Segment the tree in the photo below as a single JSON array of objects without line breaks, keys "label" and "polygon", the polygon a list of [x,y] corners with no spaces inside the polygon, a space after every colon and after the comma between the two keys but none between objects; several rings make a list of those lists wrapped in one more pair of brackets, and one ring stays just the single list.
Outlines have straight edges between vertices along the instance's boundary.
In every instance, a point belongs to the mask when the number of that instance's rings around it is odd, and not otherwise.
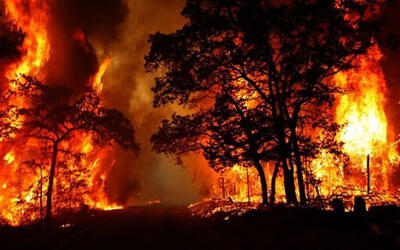
[{"label": "tree", "polygon": [[9,21],[6,21],[3,16],[3,13],[0,13],[0,60],[2,61],[6,60],[10,61],[13,60],[18,59],[21,54],[20,47],[24,41],[25,35],[22,31]]},{"label": "tree", "polygon": [[264,160],[269,160],[273,157],[272,146],[274,138],[271,132],[266,111],[262,105],[257,105],[253,107],[248,106],[253,99],[244,95],[242,89],[233,87],[229,89],[225,88],[215,93],[215,103],[208,108],[191,115],[181,116],[174,114],[171,121],[164,120],[158,132],[151,137],[151,141],[155,150],[177,158],[180,163],[180,156],[190,152],[201,151],[213,169],[219,171],[225,168],[240,165],[244,167],[249,167],[254,166],[259,174],[262,193],[262,201],[264,205],[268,205],[268,192],[267,183],[263,167],[261,163]]},{"label": "tree", "polygon": [[[150,71],[162,70],[163,74],[156,79],[154,102],[156,107],[169,103],[188,104],[199,104],[199,96],[210,97],[210,92],[222,90],[222,86],[238,86],[255,91],[259,103],[265,106],[269,120],[273,122],[270,127],[277,141],[276,145],[284,175],[284,181],[287,202],[297,204],[294,179],[295,168],[301,204],[306,204],[306,199],[303,175],[302,156],[300,148],[301,131],[307,131],[313,127],[301,121],[312,112],[317,113],[318,107],[333,105],[334,95],[341,92],[330,79],[337,72],[354,67],[354,58],[364,53],[374,42],[373,37],[376,32],[376,23],[366,18],[371,3],[348,0],[301,0],[278,6],[271,1],[251,0],[188,0],[182,14],[189,21],[184,27],[172,34],[155,33],[150,37],[151,49],[146,58],[146,68]],[[229,75],[226,81],[221,81],[219,75]]]},{"label": "tree", "polygon": [[17,89],[13,93],[14,96],[23,97],[25,101],[24,106],[18,109],[18,116],[22,118],[23,122],[20,131],[25,136],[47,142],[51,147],[50,170],[49,168],[45,221],[49,225],[52,215],[53,186],[56,168],[59,165],[58,158],[59,153],[68,152],[64,148],[60,151],[61,144],[68,142],[78,133],[84,133],[92,135],[93,140],[99,145],[104,145],[110,143],[119,145],[123,148],[129,150],[137,151],[140,147],[135,143],[134,130],[132,124],[119,110],[107,109],[101,106],[99,98],[94,91],[89,90],[81,96],[72,100],[60,98],[60,93],[65,93],[64,89],[60,89],[44,85],[39,81],[32,77],[25,76],[16,82]]},{"label": "tree", "polygon": [[[2,66],[1,72],[6,68],[3,64],[6,64],[18,59],[22,53],[20,49],[23,42],[25,38],[25,34],[11,22],[6,20],[0,10],[0,63]],[[16,112],[17,108],[13,105],[9,103],[10,91],[2,94],[0,98],[0,139],[2,140],[10,138],[14,134],[18,127],[16,119],[17,115]]]}]

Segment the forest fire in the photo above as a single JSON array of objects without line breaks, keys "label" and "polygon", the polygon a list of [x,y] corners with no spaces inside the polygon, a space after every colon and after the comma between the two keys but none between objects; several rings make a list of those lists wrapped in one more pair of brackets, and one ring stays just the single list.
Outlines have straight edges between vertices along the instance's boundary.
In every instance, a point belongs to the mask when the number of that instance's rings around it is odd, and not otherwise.
[{"label": "forest fire", "polygon": [[[346,94],[338,96],[334,107],[332,111],[337,123],[343,126],[340,132],[337,136],[337,140],[343,142],[343,151],[349,158],[347,163],[334,158],[326,152],[322,152],[317,158],[308,162],[307,171],[309,171],[306,182],[309,199],[331,199],[338,197],[345,199],[349,210],[355,196],[364,196],[369,201],[369,205],[389,203],[398,203],[400,191],[392,175],[399,166],[399,156],[395,146],[397,137],[387,119],[385,108],[388,88],[379,62],[383,56],[377,44],[370,49],[366,55],[360,56],[357,60],[359,67],[345,72],[341,72],[334,76],[333,80]],[[261,202],[259,178],[255,170],[236,166],[221,173],[220,182],[214,192],[219,193],[224,199],[229,198],[237,202]],[[277,183],[277,201],[284,202],[284,186]],[[274,166],[268,164],[264,167],[267,174],[267,181],[270,182],[273,175]]]},{"label": "forest fire", "polygon": [[[390,199],[390,194],[398,194],[398,190],[391,184],[391,174],[394,169],[398,167],[397,163],[398,155],[395,149],[394,144],[396,138],[387,119],[385,110],[387,87],[385,78],[380,65],[380,59],[383,57],[377,45],[369,50],[368,54],[359,58],[360,68],[337,74],[334,79],[338,86],[346,88],[351,92],[338,98],[335,115],[337,122],[345,126],[337,138],[344,142],[344,152],[350,157],[350,165],[341,169],[337,169],[332,172],[328,170],[324,170],[324,165],[320,167],[321,172],[316,171],[318,177],[327,178],[322,182],[331,183],[335,183],[336,186],[346,186],[350,189],[355,189],[357,195],[372,193],[376,193],[387,194],[386,199]],[[328,186],[324,187],[322,192],[329,192]],[[328,171],[328,176],[324,171]],[[325,162],[322,159],[320,163]],[[366,168],[368,163],[369,169]]]},{"label": "forest fire", "polygon": [[123,249],[128,245],[148,249],[337,249],[397,249],[400,245],[400,58],[400,0],[157,0],[0,0],[0,236],[2,249]]},{"label": "forest fire", "polygon": [[[399,168],[399,155],[396,148],[398,138],[393,129],[393,121],[388,121],[386,111],[388,88],[381,64],[381,60],[384,56],[380,50],[379,45],[375,44],[363,55],[359,55],[354,61],[355,68],[350,70],[338,72],[331,80],[341,90],[337,97],[331,112],[335,120],[342,128],[336,136],[337,141],[343,143],[342,151],[348,158],[347,160],[336,158],[324,150],[315,159],[305,160],[306,178],[306,189],[308,199],[318,202],[322,199],[328,201],[338,197],[345,200],[346,206],[350,210],[355,196],[364,196],[368,201],[368,206],[389,203],[398,204],[400,191],[398,181],[394,179],[393,173]],[[255,170],[237,165],[220,173],[219,185],[215,186],[214,192],[219,193],[224,199],[228,198],[237,202],[261,202],[261,197],[259,176]],[[274,165],[267,162],[264,166],[267,182],[271,183],[274,175]],[[284,187],[282,183],[276,183],[276,189],[277,201],[285,202]],[[282,177],[282,172],[277,173]],[[349,17],[350,20],[355,17]]]},{"label": "forest fire", "polygon": [[[216,36],[201,30],[188,40],[198,44],[186,44],[175,41],[180,47],[168,43],[177,37],[157,33],[150,38],[150,51],[146,59],[145,70],[156,73],[172,71],[157,79],[154,89],[154,107],[161,107],[169,102],[193,108],[194,114],[186,116],[172,115],[172,121],[164,120],[159,131],[150,139],[154,150],[168,156],[201,151],[218,176],[216,182],[208,185],[199,200],[223,200],[221,204],[238,202],[241,211],[261,203],[268,205],[286,202],[291,205],[313,205],[339,197],[348,202],[356,196],[364,196],[369,205],[398,202],[400,193],[398,182],[392,175],[399,169],[400,160],[396,147],[398,139],[392,121],[388,119],[386,107],[389,89],[381,64],[383,53],[370,31],[355,23],[367,22],[363,16],[338,13],[331,5],[326,11],[332,11],[344,36],[356,33],[346,41],[341,35],[325,34],[327,25],[333,21],[321,16],[304,19],[289,33],[281,27],[277,16],[276,26],[260,37],[247,36],[245,32],[259,33],[240,22],[236,31],[223,30]],[[0,217],[7,224],[18,225],[44,219],[51,205],[50,196],[54,199],[54,213],[72,212],[86,207],[104,210],[120,209],[127,205],[112,201],[108,192],[108,175],[118,163],[116,150],[105,143],[96,143],[102,132],[96,127],[106,115],[121,117],[104,108],[104,89],[105,75],[109,69],[121,64],[120,59],[112,54],[93,47],[93,43],[83,28],[72,25],[65,32],[72,45],[65,45],[59,41],[54,27],[53,2],[44,0],[14,0],[4,2],[4,18],[24,39],[18,47],[21,56],[7,62],[1,84],[4,97],[9,108],[3,119],[12,127],[0,141],[0,150],[2,161],[0,165]],[[33,111],[37,92],[49,90],[51,94],[63,92],[63,83],[56,83],[66,74],[84,82],[83,86],[70,86],[68,97],[54,95],[61,100],[47,100],[50,107],[67,106],[79,107],[83,118],[88,113],[98,120],[84,123],[69,113],[66,119],[52,128],[35,126],[27,137],[26,130],[32,122],[27,118],[28,110]],[[84,74],[73,67],[66,52],[53,51],[64,47],[89,56]],[[302,38],[303,26],[322,18],[316,40],[303,42],[304,52],[296,43]],[[113,133],[110,123],[107,128],[110,133],[107,141],[125,146],[120,134]],[[57,63],[65,62],[73,69],[61,74]],[[152,195],[148,205],[163,204],[162,200]],[[197,64],[183,55],[181,51],[199,57]],[[256,39],[268,40],[269,48],[262,47]],[[200,81],[183,86],[173,83],[184,81]],[[315,50],[315,43],[327,50],[326,54]],[[271,55],[255,53],[256,45]],[[312,112],[325,112],[321,118],[311,116]],[[345,12],[342,1],[332,1]],[[283,14],[299,13],[282,8]],[[310,51],[317,55],[303,59]],[[227,23],[238,21],[223,17]],[[289,90],[279,90],[287,86],[285,81],[289,82]],[[306,92],[310,97],[297,98]],[[196,16],[187,9],[189,18]],[[244,62],[236,62],[236,57],[243,58]],[[32,134],[45,129],[45,134]],[[369,12],[360,6],[360,12]],[[309,63],[298,67],[307,59]],[[38,87],[30,89],[32,82]],[[199,48],[209,48],[204,53]],[[335,41],[328,46],[328,39]],[[134,149],[133,144],[124,148]],[[222,47],[223,41],[230,46]],[[129,123],[122,119],[122,125]]]},{"label": "forest fire", "polygon": [[[1,146],[1,152],[4,154],[0,172],[0,180],[3,187],[0,192],[1,202],[1,219],[12,225],[16,225],[37,220],[43,218],[45,199],[45,193],[49,172],[44,166],[50,163],[47,158],[48,153],[48,144],[43,145],[43,141],[24,138],[17,134],[12,135],[15,145],[10,148],[10,144],[5,142]],[[92,135],[82,132],[69,141],[64,143],[63,148],[72,153],[59,160],[65,164],[64,169],[60,169],[55,181],[56,191],[54,195],[57,202],[57,210],[65,209],[72,210],[79,208],[84,204],[92,208],[109,210],[123,207],[109,201],[105,189],[106,176],[113,164],[106,167],[102,166],[102,159],[112,157],[112,150],[105,148],[100,148],[93,144]],[[15,0],[5,2],[5,16],[12,22],[26,35],[20,50],[23,52],[21,58],[9,65],[6,73],[6,77],[10,83],[9,90],[14,91],[18,88],[14,79],[22,80],[25,75],[34,76],[40,80],[45,80],[46,72],[45,67],[51,56],[51,47],[48,37],[48,23],[50,18],[49,1],[36,0],[32,1]],[[97,73],[93,75],[88,84],[100,96],[103,88],[103,76],[111,62],[108,58],[100,66]],[[24,107],[26,101],[21,97],[13,99],[12,105],[19,107]],[[14,121],[14,126],[19,127],[23,121],[19,119]],[[74,158],[70,155],[79,153],[85,157]],[[85,40],[84,34],[80,33],[80,39]],[[60,177],[66,173],[68,177]]]}]

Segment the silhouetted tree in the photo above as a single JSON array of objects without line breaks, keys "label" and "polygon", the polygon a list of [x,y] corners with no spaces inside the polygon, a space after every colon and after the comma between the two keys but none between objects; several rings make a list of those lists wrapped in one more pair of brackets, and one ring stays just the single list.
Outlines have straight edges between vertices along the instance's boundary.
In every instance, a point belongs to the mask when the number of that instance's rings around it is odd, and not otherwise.
[{"label": "silhouetted tree", "polygon": [[[21,55],[21,46],[23,43],[25,36],[21,29],[17,28],[15,24],[10,21],[5,19],[3,11],[0,5],[0,67],[1,65],[0,71],[3,71],[6,67],[6,65],[16,60],[18,60]],[[9,139],[11,135],[15,132],[18,127],[16,120],[17,115],[16,112],[17,111],[16,107],[9,103],[10,92],[6,92],[1,94],[0,101],[0,139],[2,140]]]},{"label": "silhouetted tree", "polygon": [[17,59],[21,54],[20,47],[24,41],[25,35],[24,33],[11,22],[5,19],[2,13],[0,11],[0,61],[9,61]]},{"label": "silhouetted tree", "polygon": [[76,133],[82,133],[91,134],[97,145],[104,145],[110,143],[120,145],[122,148],[137,151],[139,146],[135,143],[134,129],[130,121],[124,117],[122,113],[117,110],[107,109],[101,106],[99,98],[94,91],[89,90],[81,96],[72,100],[63,100],[59,94],[59,89],[44,85],[35,78],[26,76],[15,82],[17,88],[14,92],[14,96],[23,96],[25,101],[24,107],[18,109],[18,114],[23,120],[21,131],[25,136],[48,142],[51,147],[51,155],[48,182],[46,212],[45,220],[47,224],[50,222],[52,213],[52,206],[53,184],[55,175],[55,171],[58,164],[57,157],[60,152],[60,148],[61,144],[70,141]]},{"label": "silhouetted tree", "polygon": [[264,205],[268,205],[268,192],[267,183],[263,167],[261,162],[272,158],[273,152],[274,138],[268,121],[267,112],[262,105],[255,105],[255,107],[251,107],[252,98],[243,94],[242,88],[232,88],[228,90],[226,88],[215,93],[215,103],[210,107],[194,114],[185,116],[173,115],[172,121],[164,120],[158,132],[151,137],[151,141],[155,150],[178,158],[178,163],[180,160],[180,155],[196,151],[201,151],[213,169],[219,171],[225,168],[240,165],[244,167],[250,167],[254,166],[258,172],[262,191],[262,200]]},{"label": "silhouetted tree", "polygon": [[[172,34],[156,33],[150,37],[151,49],[146,59],[146,68],[150,71],[162,70],[163,74],[156,79],[154,102],[156,107],[169,103],[188,104],[199,104],[200,97],[209,98],[212,91],[219,91],[226,85],[232,86],[239,85],[246,89],[252,88],[257,94],[258,102],[266,107],[271,129],[277,141],[277,146],[284,175],[284,180],[287,202],[297,204],[294,179],[295,168],[301,204],[306,204],[306,199],[303,175],[302,156],[300,146],[303,135],[298,133],[308,130],[299,126],[312,127],[301,120],[311,111],[316,112],[319,106],[332,105],[335,94],[341,92],[330,79],[338,72],[354,67],[353,60],[357,55],[364,54],[373,43],[376,29],[375,22],[366,17],[371,8],[371,3],[348,0],[301,0],[278,6],[271,1],[257,0],[188,0],[182,14],[188,21],[184,27]],[[219,75],[231,75],[225,81],[221,81]]]}]

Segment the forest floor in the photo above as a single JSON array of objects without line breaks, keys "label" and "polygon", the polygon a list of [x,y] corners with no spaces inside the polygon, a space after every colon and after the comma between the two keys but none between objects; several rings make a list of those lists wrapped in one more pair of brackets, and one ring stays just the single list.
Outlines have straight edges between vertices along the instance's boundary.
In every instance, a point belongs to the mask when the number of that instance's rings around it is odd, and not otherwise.
[{"label": "forest floor", "polygon": [[21,227],[0,227],[0,249],[8,250],[15,249],[43,250],[50,249],[110,249],[205,249],[312,249],[336,250],[345,249],[400,249],[400,209],[396,207],[382,207],[365,215],[356,215],[351,213],[339,214],[311,209],[289,208],[274,208],[266,210],[253,210],[241,215],[216,214],[209,218],[194,217],[187,208],[159,207],[133,207],[121,210],[98,212],[88,212],[75,218],[48,229],[36,225]]}]

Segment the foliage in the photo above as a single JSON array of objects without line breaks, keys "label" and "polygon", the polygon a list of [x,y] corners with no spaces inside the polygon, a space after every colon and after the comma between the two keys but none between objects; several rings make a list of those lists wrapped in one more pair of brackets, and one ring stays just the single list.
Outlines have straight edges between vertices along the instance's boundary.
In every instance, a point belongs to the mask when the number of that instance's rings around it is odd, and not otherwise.
[{"label": "foliage", "polygon": [[[243,155],[251,155],[257,158],[252,160],[253,164],[261,159],[280,160],[285,174],[285,186],[288,203],[297,203],[293,178],[296,169],[301,203],[306,204],[303,176],[302,157],[315,157],[323,148],[340,156],[340,143],[333,140],[340,127],[328,117],[319,115],[332,107],[335,95],[343,92],[332,81],[332,76],[341,71],[355,67],[354,58],[365,53],[374,43],[374,37],[378,31],[378,22],[369,16],[376,3],[346,0],[306,0],[294,1],[289,4],[275,5],[272,1],[250,0],[188,0],[182,14],[189,22],[173,34],[154,33],[150,38],[151,49],[146,58],[146,69],[151,72],[161,72],[153,88],[155,108],[172,102],[201,110],[190,116],[181,117],[175,115],[172,122],[164,122],[159,132],[151,139],[158,151],[173,154],[202,149],[212,165],[251,164]],[[194,137],[208,136],[213,141],[204,147],[197,142],[169,136],[181,129]],[[213,137],[208,134],[211,127],[200,128],[204,119],[215,125]],[[326,138],[318,138],[312,135],[312,130],[325,130]],[[210,103],[216,104],[205,113],[216,115],[211,118],[203,113]],[[250,132],[242,142],[246,129]],[[239,108],[228,107],[236,102]],[[251,104],[251,111],[245,106]]]}]

